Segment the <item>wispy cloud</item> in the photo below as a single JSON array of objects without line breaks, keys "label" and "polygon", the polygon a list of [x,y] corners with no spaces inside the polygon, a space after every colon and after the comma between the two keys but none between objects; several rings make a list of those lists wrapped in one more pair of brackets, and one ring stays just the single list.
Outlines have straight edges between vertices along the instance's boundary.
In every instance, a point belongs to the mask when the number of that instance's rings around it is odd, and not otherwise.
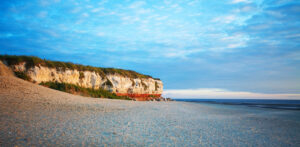
[{"label": "wispy cloud", "polygon": [[101,32],[98,32],[96,35],[100,37],[106,36],[105,35],[105,33]]},{"label": "wispy cloud", "polygon": [[146,4],[146,2],[144,1],[135,1],[137,2],[133,2],[130,6],[129,4],[129,8],[133,9],[138,8]]},{"label": "wispy cloud", "polygon": [[191,49],[187,50],[173,49],[174,50],[170,50],[168,51],[163,54],[165,57],[172,58],[185,58],[189,55],[195,53],[203,51],[200,49]]},{"label": "wispy cloud", "polygon": [[215,17],[216,18],[212,19],[212,23],[213,22],[228,23],[227,24],[232,22],[236,20],[238,18],[234,15],[229,15],[225,16]]},{"label": "wispy cloud", "polygon": [[85,17],[89,17],[90,16],[89,13],[83,13],[82,16]]},{"label": "wispy cloud", "polygon": [[100,7],[99,8],[95,8],[90,11],[94,13],[98,12],[102,10],[104,10],[104,8]]},{"label": "wispy cloud", "polygon": [[233,0],[230,2],[234,4],[239,3],[249,3],[251,1],[247,0]]}]

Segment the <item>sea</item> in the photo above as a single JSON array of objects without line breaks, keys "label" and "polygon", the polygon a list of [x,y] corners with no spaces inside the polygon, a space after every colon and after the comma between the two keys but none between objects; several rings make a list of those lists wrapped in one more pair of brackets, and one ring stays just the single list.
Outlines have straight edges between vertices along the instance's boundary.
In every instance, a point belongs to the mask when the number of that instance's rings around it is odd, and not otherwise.
[{"label": "sea", "polygon": [[262,99],[173,99],[176,101],[180,101],[198,103],[207,103],[214,104],[233,105],[242,105],[250,107],[256,107],[265,108],[276,109],[295,110],[300,110],[300,100],[280,100]]}]

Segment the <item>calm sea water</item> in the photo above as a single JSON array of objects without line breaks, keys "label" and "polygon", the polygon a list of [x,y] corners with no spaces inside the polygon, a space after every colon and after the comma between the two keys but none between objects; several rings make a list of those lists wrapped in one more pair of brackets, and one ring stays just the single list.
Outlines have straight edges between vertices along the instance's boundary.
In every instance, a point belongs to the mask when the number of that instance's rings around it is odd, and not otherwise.
[{"label": "calm sea water", "polygon": [[217,104],[236,105],[243,105],[251,107],[269,108],[276,109],[297,110],[300,110],[300,100],[274,100],[256,99],[174,99],[177,101],[193,102],[200,103],[212,103]]}]

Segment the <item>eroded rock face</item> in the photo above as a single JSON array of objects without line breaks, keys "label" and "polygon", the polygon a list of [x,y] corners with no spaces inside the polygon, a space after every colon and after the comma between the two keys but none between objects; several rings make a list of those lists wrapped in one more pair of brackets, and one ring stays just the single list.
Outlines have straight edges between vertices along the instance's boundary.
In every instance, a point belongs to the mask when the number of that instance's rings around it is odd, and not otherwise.
[{"label": "eroded rock face", "polygon": [[104,76],[106,77],[101,77],[98,73],[90,71],[86,71],[70,70],[69,69],[63,70],[41,66],[36,66],[29,68],[25,67],[26,63],[22,63],[20,64],[12,66],[13,71],[18,71],[25,72],[31,78],[33,82],[38,83],[51,81],[52,82],[68,83],[78,85],[85,88],[93,88],[97,89],[102,88],[108,90],[117,94],[118,95],[126,95],[130,97],[144,97],[151,96],[160,97],[163,91],[163,85],[162,81],[151,78],[130,78],[115,74],[109,74]]}]

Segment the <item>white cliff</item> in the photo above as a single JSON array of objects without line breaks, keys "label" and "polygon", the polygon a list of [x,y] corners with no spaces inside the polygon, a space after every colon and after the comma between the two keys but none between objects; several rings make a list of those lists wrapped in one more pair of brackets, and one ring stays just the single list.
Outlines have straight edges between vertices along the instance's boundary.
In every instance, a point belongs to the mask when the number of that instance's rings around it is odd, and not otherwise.
[{"label": "white cliff", "polygon": [[66,83],[78,85],[85,88],[92,88],[97,89],[102,88],[118,94],[150,94],[148,95],[154,94],[158,95],[162,94],[163,90],[163,85],[162,81],[151,78],[131,78],[116,74],[107,74],[104,76],[102,76],[97,73],[93,71],[79,71],[75,69],[63,69],[65,70],[55,68],[51,68],[44,66],[39,65],[28,68],[26,68],[26,63],[24,62],[19,64],[10,66],[13,71],[23,72],[27,74],[31,78],[33,83],[49,82],[53,82]]}]

